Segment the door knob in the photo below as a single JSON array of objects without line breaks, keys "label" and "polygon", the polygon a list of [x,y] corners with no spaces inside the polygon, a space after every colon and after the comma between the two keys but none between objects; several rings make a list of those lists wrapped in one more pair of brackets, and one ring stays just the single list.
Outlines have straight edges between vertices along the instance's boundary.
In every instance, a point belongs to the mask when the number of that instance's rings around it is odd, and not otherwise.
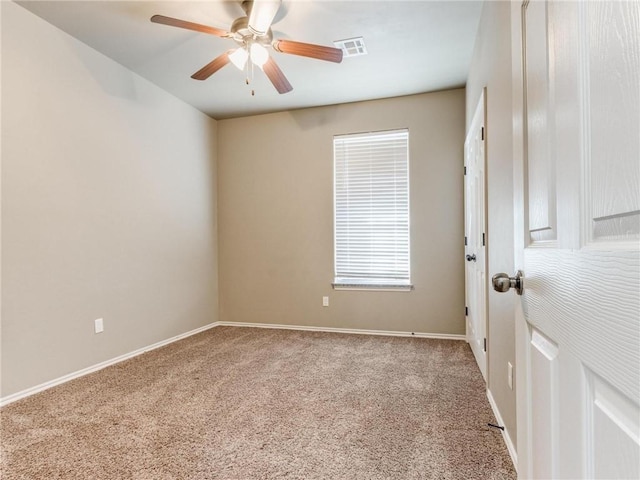
[{"label": "door knob", "polygon": [[466,260],[470,262],[471,261],[476,261],[476,256],[475,254],[471,255],[467,254],[466,256]]},{"label": "door knob", "polygon": [[495,274],[492,278],[492,282],[494,290],[501,292],[506,292],[513,287],[518,295],[522,295],[524,286],[523,272],[520,270],[518,270],[514,277],[510,277],[507,273],[501,273]]}]

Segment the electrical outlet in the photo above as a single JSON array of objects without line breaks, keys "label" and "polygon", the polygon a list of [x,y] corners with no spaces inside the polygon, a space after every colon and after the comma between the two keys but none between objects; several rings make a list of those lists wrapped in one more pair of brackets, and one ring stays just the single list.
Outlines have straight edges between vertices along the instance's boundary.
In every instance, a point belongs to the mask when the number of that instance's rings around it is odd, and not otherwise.
[{"label": "electrical outlet", "polygon": [[513,389],[513,366],[509,361],[507,371],[508,378],[507,379],[509,388],[512,389]]},{"label": "electrical outlet", "polygon": [[104,328],[103,321],[103,319],[101,318],[94,320],[94,327],[96,335],[98,333],[99,333],[103,332]]},{"label": "electrical outlet", "polygon": [[329,305],[329,297],[327,296],[323,296],[322,299],[322,306],[324,307],[328,307]]}]

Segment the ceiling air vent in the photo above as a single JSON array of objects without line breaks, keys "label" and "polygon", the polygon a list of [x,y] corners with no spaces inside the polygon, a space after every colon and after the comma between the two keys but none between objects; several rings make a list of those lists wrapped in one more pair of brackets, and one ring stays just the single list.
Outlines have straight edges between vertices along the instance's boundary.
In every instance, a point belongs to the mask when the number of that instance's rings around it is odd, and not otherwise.
[{"label": "ceiling air vent", "polygon": [[343,53],[343,57],[351,57],[355,56],[366,55],[367,51],[362,37],[356,37],[347,39],[335,41],[333,42],[336,48],[340,48]]}]

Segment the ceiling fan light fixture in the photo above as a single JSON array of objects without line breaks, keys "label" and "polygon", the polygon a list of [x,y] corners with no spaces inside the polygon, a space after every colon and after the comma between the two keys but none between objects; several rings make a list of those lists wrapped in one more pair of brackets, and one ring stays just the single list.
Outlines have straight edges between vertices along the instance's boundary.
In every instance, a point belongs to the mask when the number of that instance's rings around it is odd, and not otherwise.
[{"label": "ceiling fan light fixture", "polygon": [[240,47],[236,49],[233,53],[229,54],[229,59],[239,70],[243,71],[249,56],[245,48]]},{"label": "ceiling fan light fixture", "polygon": [[252,43],[250,49],[250,57],[252,62],[259,67],[262,68],[269,58],[269,54],[265,47],[258,43]]}]

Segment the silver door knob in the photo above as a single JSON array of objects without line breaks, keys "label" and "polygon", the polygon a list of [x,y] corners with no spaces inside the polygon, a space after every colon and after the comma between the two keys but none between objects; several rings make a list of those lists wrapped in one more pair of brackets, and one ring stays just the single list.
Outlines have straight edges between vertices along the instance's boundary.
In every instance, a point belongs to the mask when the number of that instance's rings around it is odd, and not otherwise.
[{"label": "silver door knob", "polygon": [[522,295],[524,286],[523,272],[520,270],[518,270],[514,277],[510,277],[507,273],[501,273],[495,274],[492,278],[492,282],[494,290],[501,292],[506,292],[513,287],[518,295]]},{"label": "silver door knob", "polygon": [[471,261],[476,261],[476,256],[475,254],[471,255],[467,254],[466,256],[466,260],[470,262]]}]

